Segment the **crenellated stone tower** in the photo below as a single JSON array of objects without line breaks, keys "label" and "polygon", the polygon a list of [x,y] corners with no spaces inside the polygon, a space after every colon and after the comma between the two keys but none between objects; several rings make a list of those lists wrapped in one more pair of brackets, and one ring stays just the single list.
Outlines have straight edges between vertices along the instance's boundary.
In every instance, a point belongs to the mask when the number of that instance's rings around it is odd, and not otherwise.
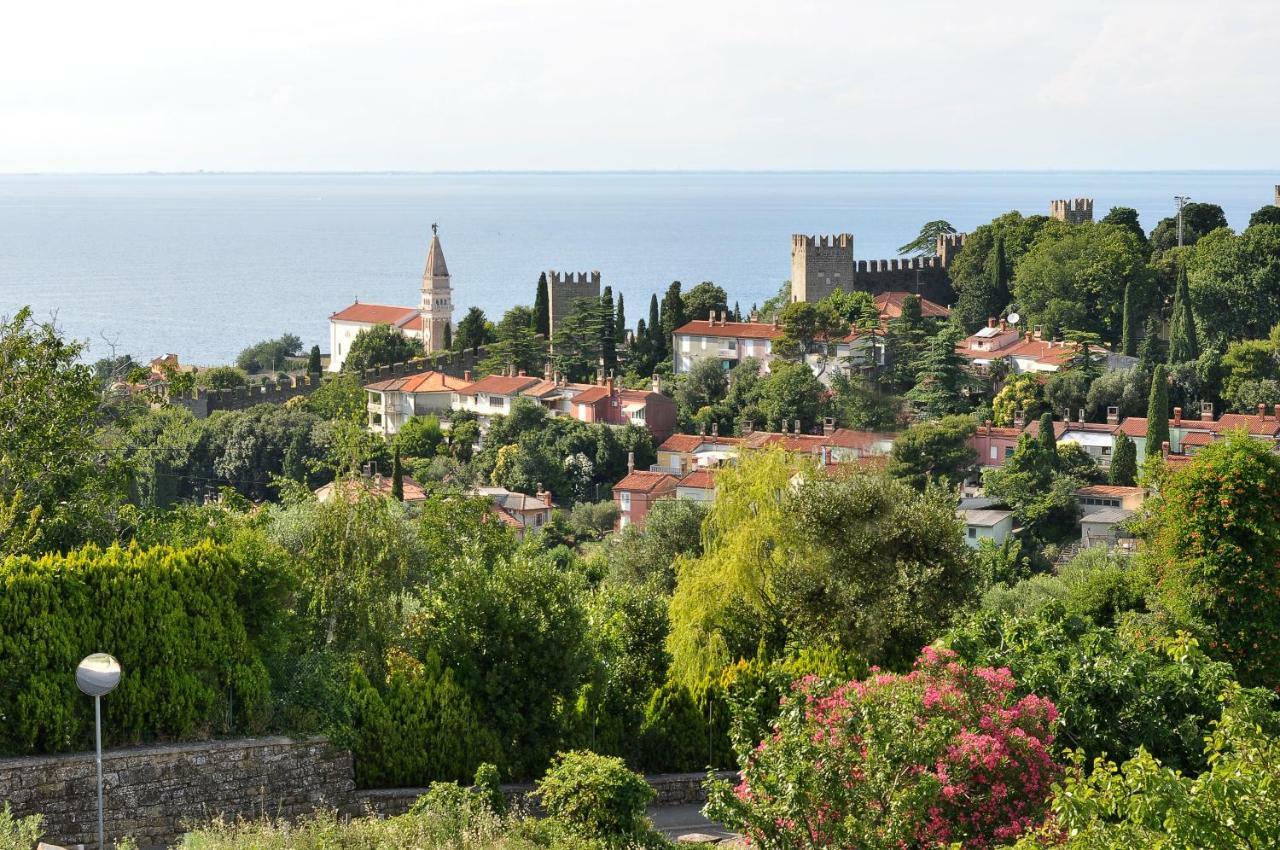
[{"label": "crenellated stone tower", "polygon": [[1093,221],[1094,200],[1090,198],[1077,198],[1072,200],[1051,200],[1050,205],[1050,218],[1074,224],[1079,224]]},{"label": "crenellated stone tower", "polygon": [[578,298],[594,298],[598,300],[601,295],[601,273],[597,271],[576,273],[549,271],[547,275],[548,284],[549,332],[553,336],[558,325],[572,313],[573,303]]},{"label": "crenellated stone tower", "polygon": [[793,301],[817,302],[837,289],[853,291],[854,269],[853,245],[855,237],[847,233],[828,236],[811,236],[799,234],[792,235],[792,268],[791,277]]},{"label": "crenellated stone tower", "polygon": [[428,352],[445,348],[446,329],[452,326],[452,296],[451,281],[437,232],[439,226],[432,224],[433,237],[431,241],[421,289],[422,294],[420,308],[424,349]]}]

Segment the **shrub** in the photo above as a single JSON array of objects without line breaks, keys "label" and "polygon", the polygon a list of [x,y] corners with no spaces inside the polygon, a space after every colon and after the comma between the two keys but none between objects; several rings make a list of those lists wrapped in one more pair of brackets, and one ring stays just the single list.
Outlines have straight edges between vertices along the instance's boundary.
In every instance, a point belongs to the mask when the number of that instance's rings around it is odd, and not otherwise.
[{"label": "shrub", "polygon": [[191,548],[86,548],[66,555],[8,558],[0,567],[0,715],[0,753],[19,754],[83,749],[91,745],[93,703],[77,691],[72,673],[80,659],[92,652],[105,651],[117,656],[123,669],[120,687],[104,702],[106,745],[114,746],[146,740],[260,731],[268,719],[271,698],[267,672],[249,636],[237,601],[242,565],[226,548],[205,542]]},{"label": "shrub", "polygon": [[13,815],[9,803],[5,802],[0,810],[0,850],[31,850],[41,835],[42,817],[37,815],[26,817],[17,817]]},{"label": "shrub", "polygon": [[1052,702],[1033,695],[1018,698],[1009,670],[964,666],[954,661],[954,653],[926,648],[908,675],[879,674],[827,690],[811,677],[797,682],[769,736],[763,741],[737,740],[743,780],[735,789],[726,782],[711,783],[708,813],[763,848],[822,847],[884,848],[959,843],[966,847],[985,847],[1015,838],[1039,822],[1051,786],[1060,771],[1050,754],[1057,714]]},{"label": "shrub", "polygon": [[501,790],[500,781],[500,776],[497,766],[489,762],[484,762],[477,767],[474,777],[474,784],[478,792],[484,796],[494,813],[503,814],[507,811],[507,801]]},{"label": "shrub", "polygon": [[654,692],[647,706],[640,732],[642,769],[652,772],[677,771],[682,772],[698,770],[707,767],[708,743],[706,722],[688,688],[677,682],[669,681]]},{"label": "shrub", "polygon": [[620,758],[603,756],[584,751],[573,751],[558,754],[546,774],[537,784],[537,795],[549,816],[561,823],[572,832],[583,837],[618,841],[645,836],[650,829],[643,813],[656,794],[642,776],[628,769]]}]

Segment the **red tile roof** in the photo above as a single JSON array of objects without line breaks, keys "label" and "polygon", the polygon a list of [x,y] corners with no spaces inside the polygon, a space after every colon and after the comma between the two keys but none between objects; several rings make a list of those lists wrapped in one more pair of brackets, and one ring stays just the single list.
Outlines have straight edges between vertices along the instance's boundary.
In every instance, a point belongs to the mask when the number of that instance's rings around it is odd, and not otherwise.
[{"label": "red tile roof", "polygon": [[704,320],[695,320],[687,323],[676,330],[676,334],[705,336],[712,337],[762,339],[774,340],[782,336],[782,329],[771,323],[755,322],[736,322],[714,323]]},{"label": "red tile roof", "polygon": [[388,324],[396,326],[420,317],[419,308],[361,303],[356,303],[331,315],[330,320],[372,324]]},{"label": "red tile roof", "polygon": [[1209,432],[1203,431],[1196,431],[1187,434],[1182,438],[1181,443],[1182,447],[1189,446],[1200,446],[1207,445],[1214,441],[1215,435]]},{"label": "red tile roof", "polygon": [[677,485],[679,480],[677,476],[661,472],[636,470],[631,472],[613,487],[614,491],[624,490],[634,492],[659,492],[674,489]]},{"label": "red tile roof", "polygon": [[592,386],[573,397],[573,403],[591,404],[610,396],[607,387],[597,386]]},{"label": "red tile roof", "polygon": [[678,486],[683,487],[707,490],[712,490],[715,486],[715,475],[712,470],[700,469],[689,472],[680,480]]},{"label": "red tile roof", "polygon": [[736,445],[742,442],[743,438],[737,437],[716,437],[704,435],[673,434],[658,447],[659,451],[682,452],[693,452],[705,444],[713,444]]},{"label": "red tile roof", "polygon": [[[1176,428],[1190,432],[1182,438],[1184,443],[1193,433],[1223,434],[1230,430],[1243,429],[1253,436],[1263,436],[1280,437],[1280,421],[1273,416],[1260,417],[1255,414],[1232,414],[1228,413],[1215,421],[1185,418],[1176,422],[1172,419],[1167,420],[1171,429]],[[1145,437],[1147,432],[1147,419],[1139,417],[1129,417],[1122,422],[1119,430],[1132,437]]]},{"label": "red tile roof", "polygon": [[[1068,431],[1081,431],[1101,433],[1114,433],[1120,429],[1120,425],[1107,423],[1087,423],[1073,422],[1069,423],[1056,419],[1053,424],[1056,438],[1060,438]],[[1039,419],[1030,422],[1024,432],[1033,437],[1038,436],[1039,428]]]},{"label": "red tile roof", "polygon": [[1216,423],[1220,430],[1226,430],[1242,428],[1246,429],[1249,434],[1257,436],[1273,436],[1280,435],[1280,421],[1274,416],[1259,416],[1255,414],[1240,414],[1228,413],[1222,415]]},{"label": "red tile roof", "polygon": [[422,374],[392,379],[373,383],[365,386],[366,390],[388,392],[419,393],[438,392],[447,392],[467,388],[467,381],[434,371],[429,371]]},{"label": "red tile roof", "polygon": [[[882,316],[886,318],[896,318],[902,315],[902,302],[907,295],[914,294],[902,291],[887,291],[875,296],[874,301]],[[947,318],[950,314],[950,309],[925,298],[917,296],[920,302],[922,316],[928,318]]]},{"label": "red tile roof", "polygon": [[985,436],[1009,438],[1016,438],[1023,433],[1023,429],[1014,427],[992,426],[983,425],[976,431],[975,436]]},{"label": "red tile roof", "polygon": [[1090,485],[1079,488],[1075,491],[1077,495],[1092,496],[1123,497],[1133,495],[1145,495],[1145,489],[1140,487],[1116,485]]},{"label": "red tile roof", "polygon": [[540,382],[538,378],[527,376],[518,376],[514,377],[499,375],[489,375],[459,390],[459,395],[472,396],[482,392],[497,395],[514,395]]}]

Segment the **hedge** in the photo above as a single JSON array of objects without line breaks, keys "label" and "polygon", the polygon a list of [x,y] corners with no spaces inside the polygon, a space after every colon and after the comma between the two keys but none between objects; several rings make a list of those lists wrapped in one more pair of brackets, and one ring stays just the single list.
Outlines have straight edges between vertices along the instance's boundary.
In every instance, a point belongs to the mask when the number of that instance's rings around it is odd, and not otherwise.
[{"label": "hedge", "polygon": [[211,542],[188,548],[86,548],[66,555],[14,556],[0,562],[0,755],[17,755],[89,749],[93,740],[93,702],[77,690],[73,673],[80,659],[93,652],[110,652],[120,661],[123,673],[119,687],[103,700],[104,743],[113,746],[158,740],[261,731],[267,723],[271,702],[269,675],[247,632],[236,594],[241,567],[236,558]]}]

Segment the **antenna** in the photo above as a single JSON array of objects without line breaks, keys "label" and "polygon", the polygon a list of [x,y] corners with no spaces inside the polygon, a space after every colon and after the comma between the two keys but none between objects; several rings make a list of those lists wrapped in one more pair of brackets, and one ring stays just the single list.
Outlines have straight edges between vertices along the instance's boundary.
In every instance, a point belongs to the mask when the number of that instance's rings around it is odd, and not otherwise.
[{"label": "antenna", "polygon": [[1007,322],[1012,325],[1018,324],[1021,318],[1017,312],[1014,312],[1007,315]]}]

